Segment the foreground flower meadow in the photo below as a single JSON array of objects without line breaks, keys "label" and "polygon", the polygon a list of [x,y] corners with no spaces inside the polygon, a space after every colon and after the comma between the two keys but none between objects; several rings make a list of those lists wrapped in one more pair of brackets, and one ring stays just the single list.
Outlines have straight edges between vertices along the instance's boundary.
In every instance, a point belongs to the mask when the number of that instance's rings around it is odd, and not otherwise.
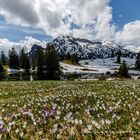
[{"label": "foreground flower meadow", "polygon": [[0,139],[3,140],[49,140],[54,139],[85,140],[95,139],[100,140],[113,139],[132,140],[140,138],[140,81],[131,81],[112,81],[104,82],[100,81],[70,82],[50,82],[52,81],[44,82],[1,82],[0,85]]}]

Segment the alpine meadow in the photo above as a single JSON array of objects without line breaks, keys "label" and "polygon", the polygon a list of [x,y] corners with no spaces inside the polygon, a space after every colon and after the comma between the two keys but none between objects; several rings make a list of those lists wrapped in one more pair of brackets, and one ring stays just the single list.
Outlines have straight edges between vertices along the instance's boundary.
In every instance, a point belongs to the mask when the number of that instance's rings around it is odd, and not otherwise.
[{"label": "alpine meadow", "polygon": [[49,0],[11,0],[0,0],[0,140],[140,140],[140,13],[140,0],[127,1],[129,0]]}]

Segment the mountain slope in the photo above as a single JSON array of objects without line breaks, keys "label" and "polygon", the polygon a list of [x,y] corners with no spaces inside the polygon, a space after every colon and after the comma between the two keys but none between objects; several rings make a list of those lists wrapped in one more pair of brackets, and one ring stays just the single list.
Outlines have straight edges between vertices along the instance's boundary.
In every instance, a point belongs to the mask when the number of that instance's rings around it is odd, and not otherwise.
[{"label": "mountain slope", "polygon": [[54,44],[56,49],[60,55],[65,56],[69,54],[74,54],[76,53],[81,59],[85,59],[102,58],[108,58],[112,56],[112,52],[114,53],[118,53],[116,52],[121,51],[123,57],[134,57],[135,55],[135,53],[128,50],[111,42],[99,41],[96,42],[85,39],[76,38],[69,36],[61,36],[57,38],[53,41],[53,45]]}]

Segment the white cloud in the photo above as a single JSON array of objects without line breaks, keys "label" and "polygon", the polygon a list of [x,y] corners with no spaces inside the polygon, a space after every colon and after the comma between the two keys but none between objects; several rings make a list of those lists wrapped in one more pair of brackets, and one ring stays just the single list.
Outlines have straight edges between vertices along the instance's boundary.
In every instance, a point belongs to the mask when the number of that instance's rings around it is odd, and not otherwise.
[{"label": "white cloud", "polygon": [[10,49],[13,47],[17,49],[17,52],[20,48],[20,43],[12,42],[5,38],[1,39],[0,40],[0,52],[3,51],[7,54],[5,55],[8,55],[9,48]]},{"label": "white cloud", "polygon": [[35,44],[39,45],[43,47],[46,47],[47,42],[43,41],[41,41],[30,36],[26,36],[25,39],[20,41],[21,47],[22,49],[23,47],[27,49],[27,51],[30,51],[31,47]]},{"label": "white cloud", "polygon": [[[35,4],[31,1],[25,0],[19,1],[21,0],[11,0],[13,1],[5,0],[0,0],[0,14],[4,16],[5,16],[6,20],[8,23],[12,23],[14,24],[27,26],[28,25],[35,25],[39,22],[39,18],[37,14],[37,12],[35,8]],[[34,0],[33,1],[34,3]]]},{"label": "white cloud", "polygon": [[136,20],[138,21],[131,22],[125,25],[122,31],[117,32],[116,35],[116,39],[118,43],[122,43],[123,45],[127,45],[140,46],[140,21]]},{"label": "white cloud", "polygon": [[[81,26],[82,28],[80,29],[75,29],[74,33],[78,34],[82,33],[82,36],[85,35],[85,37],[90,36],[92,38],[96,36],[91,33],[97,33],[96,38],[108,38],[111,36],[112,32],[112,27],[110,27],[109,23],[111,22],[112,18],[111,14],[111,10],[108,4],[110,0],[31,0],[33,1],[25,0],[11,0],[13,1],[5,0],[1,0],[0,3],[0,14],[4,15],[6,18],[7,23],[11,23],[24,26],[33,26],[37,28],[42,28],[46,33],[55,37],[61,34],[67,34],[71,33],[71,23],[73,23]],[[94,28],[90,29],[90,32],[87,32],[88,29],[83,28],[84,26],[90,22],[96,20],[96,24]],[[63,21],[67,19],[67,23]],[[103,33],[98,33],[101,32]]]},{"label": "white cloud", "polygon": [[42,43],[41,41],[31,37],[32,36],[27,36],[23,39],[25,40],[21,40],[20,42],[17,43],[17,42],[8,41],[10,40],[3,38],[4,39],[0,39],[0,52],[3,51],[4,51],[5,54],[8,55],[8,51],[14,47],[18,53],[20,52],[21,48],[23,48],[24,47],[27,52],[30,51],[30,50],[33,45],[34,44],[41,45],[39,46],[46,47],[46,43],[48,42],[43,41]]},{"label": "white cloud", "polygon": [[[32,1],[26,0],[0,0],[0,14],[5,16],[7,23],[10,23],[23,26],[31,26],[36,28],[43,29],[47,35],[52,35],[50,36],[56,37],[63,34],[73,34],[73,36],[87,38],[93,40],[97,39],[104,40],[108,40],[115,41],[123,45],[131,45],[140,46],[140,21],[136,21],[125,25],[122,31],[116,32],[116,28],[114,24],[112,24],[112,9],[109,5],[110,0],[30,0]],[[71,24],[73,23],[81,28],[75,28],[71,29]]]},{"label": "white cloud", "polygon": [[112,24],[112,9],[110,7],[106,7],[106,9],[103,13],[98,16],[97,21],[95,25],[94,30],[96,32],[95,37],[95,39],[110,40],[114,40],[115,30],[116,26],[115,28],[115,25]]}]

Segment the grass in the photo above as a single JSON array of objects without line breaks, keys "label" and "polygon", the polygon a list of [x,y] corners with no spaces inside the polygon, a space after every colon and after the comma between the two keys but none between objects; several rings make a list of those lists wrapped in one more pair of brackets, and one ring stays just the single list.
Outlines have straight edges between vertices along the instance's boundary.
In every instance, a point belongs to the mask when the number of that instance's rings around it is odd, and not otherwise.
[{"label": "grass", "polygon": [[3,65],[3,67],[6,71],[9,67],[8,65]]},{"label": "grass", "polygon": [[83,81],[85,82],[77,81],[78,82],[70,81],[49,81],[27,82],[1,82],[0,85],[0,139],[5,140],[23,140],[58,139],[81,140],[85,139],[88,140],[93,139],[102,140],[111,139],[109,140],[120,139],[125,140],[132,139],[136,139],[140,138],[140,81],[125,80],[123,81]]}]

